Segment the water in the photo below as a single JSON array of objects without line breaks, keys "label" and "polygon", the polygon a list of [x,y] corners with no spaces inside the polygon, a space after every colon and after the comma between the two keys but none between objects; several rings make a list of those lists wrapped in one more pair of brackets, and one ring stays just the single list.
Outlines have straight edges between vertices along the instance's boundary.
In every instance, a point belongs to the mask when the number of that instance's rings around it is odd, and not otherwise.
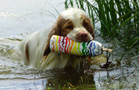
[{"label": "water", "polygon": [[[127,57],[122,58],[120,62],[121,54],[125,53],[123,49],[122,49],[113,42],[106,43],[99,35],[99,32],[95,32],[97,33],[96,41],[97,40],[104,43],[104,46],[112,48],[117,52],[113,52],[112,57],[109,59],[113,61],[113,64],[107,69],[103,69],[97,68],[96,68],[95,64],[94,66],[92,65],[90,69],[80,70],[81,69],[73,70],[69,69],[63,70],[50,70],[42,72],[38,71],[34,68],[32,67],[26,66],[20,62],[19,61],[16,57],[11,58],[11,56],[13,52],[14,47],[17,47],[20,42],[24,37],[30,33],[47,28],[47,25],[56,20],[57,15],[59,14],[56,12],[60,12],[64,10],[64,0],[59,1],[57,0],[11,0],[0,0],[0,90],[38,90],[53,89],[58,90],[59,88],[62,89],[68,89],[73,88],[81,90],[87,89],[110,89],[114,88],[119,89],[135,89],[137,90],[139,87],[139,72],[138,74],[139,69],[138,60],[139,60],[139,56],[135,56],[130,59]],[[58,10],[57,11],[54,9],[56,8]]]}]

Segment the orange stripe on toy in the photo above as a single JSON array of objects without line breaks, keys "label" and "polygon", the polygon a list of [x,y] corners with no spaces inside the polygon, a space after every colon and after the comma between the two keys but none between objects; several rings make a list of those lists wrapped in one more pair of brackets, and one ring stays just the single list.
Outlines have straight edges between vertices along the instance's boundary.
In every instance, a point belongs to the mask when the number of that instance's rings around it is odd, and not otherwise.
[{"label": "orange stripe on toy", "polygon": [[71,45],[69,49],[69,53],[71,54],[71,51],[74,43],[71,39]]}]

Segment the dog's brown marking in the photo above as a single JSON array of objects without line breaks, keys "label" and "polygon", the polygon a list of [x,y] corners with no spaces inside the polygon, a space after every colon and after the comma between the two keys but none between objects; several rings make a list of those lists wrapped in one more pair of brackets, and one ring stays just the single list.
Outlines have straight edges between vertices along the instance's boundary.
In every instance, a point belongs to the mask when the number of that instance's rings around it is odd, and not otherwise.
[{"label": "dog's brown marking", "polygon": [[91,35],[92,35],[94,41],[95,36],[94,35],[94,31],[93,27],[91,23],[91,19],[90,21],[89,17],[85,17],[84,15],[81,15],[81,18],[83,21],[82,25],[86,28]]},{"label": "dog's brown marking", "polygon": [[25,52],[26,58],[29,63],[29,43],[26,44]]},{"label": "dog's brown marking", "polygon": [[63,36],[67,36],[68,33],[73,30],[74,26],[73,22],[69,19],[68,19],[66,20],[65,21],[65,22],[62,27],[61,30],[61,35]]},{"label": "dog's brown marking", "polygon": [[63,16],[59,16],[51,31],[49,34],[49,37],[48,35],[49,38],[48,37],[46,48],[45,47],[44,54],[42,55],[47,56],[51,51],[49,47],[50,37],[51,39],[52,35],[57,35],[64,36],[64,34],[62,30],[63,27],[61,27],[65,24],[66,20],[63,18],[61,17]]}]

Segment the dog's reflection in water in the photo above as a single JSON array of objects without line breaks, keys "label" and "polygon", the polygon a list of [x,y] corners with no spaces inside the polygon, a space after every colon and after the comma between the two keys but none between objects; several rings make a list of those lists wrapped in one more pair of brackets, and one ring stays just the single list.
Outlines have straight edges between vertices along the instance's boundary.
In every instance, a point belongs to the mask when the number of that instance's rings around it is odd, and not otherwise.
[{"label": "dog's reflection in water", "polygon": [[78,89],[83,90],[83,88],[92,88],[90,89],[94,88],[95,90],[95,84],[93,76],[93,72],[91,72],[88,70],[85,71],[80,69],[81,70],[76,69],[75,71],[75,69],[67,68],[66,69],[60,70],[45,71],[48,72],[46,73],[50,72],[48,76],[50,77],[46,80],[43,80],[42,83],[44,90],[50,90],[48,89],[52,90],[50,89],[54,90],[58,90],[61,89],[59,90],[72,89],[76,89],[74,88]]}]

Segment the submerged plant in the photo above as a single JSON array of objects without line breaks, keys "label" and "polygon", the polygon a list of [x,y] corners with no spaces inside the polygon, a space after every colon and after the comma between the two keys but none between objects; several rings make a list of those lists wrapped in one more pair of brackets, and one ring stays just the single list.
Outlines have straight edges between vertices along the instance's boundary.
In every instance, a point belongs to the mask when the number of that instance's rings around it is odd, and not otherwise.
[{"label": "submerged plant", "polygon": [[[91,18],[93,22],[94,27],[100,31],[103,37],[107,37],[106,36],[112,39],[117,38],[120,42],[121,40],[121,46],[125,47],[127,49],[133,48],[137,48],[136,51],[139,51],[139,1],[137,0],[96,0],[92,1],[86,0],[65,0],[65,8],[72,7],[76,7],[80,8],[88,13]],[[101,27],[99,27],[98,28],[97,23],[100,23]]]}]

